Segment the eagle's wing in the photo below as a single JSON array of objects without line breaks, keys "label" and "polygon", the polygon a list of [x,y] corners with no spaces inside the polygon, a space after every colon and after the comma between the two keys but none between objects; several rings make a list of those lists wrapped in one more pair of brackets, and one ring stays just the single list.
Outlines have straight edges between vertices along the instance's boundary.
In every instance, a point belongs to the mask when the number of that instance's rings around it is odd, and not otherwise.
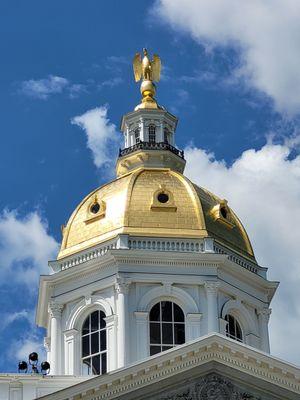
[{"label": "eagle's wing", "polygon": [[160,79],[161,65],[161,61],[159,56],[157,55],[153,55],[152,68],[152,75],[153,81],[157,81],[157,83]]},{"label": "eagle's wing", "polygon": [[135,80],[137,82],[141,79],[142,75],[142,64],[141,55],[138,53],[136,53],[133,60],[133,68]]}]

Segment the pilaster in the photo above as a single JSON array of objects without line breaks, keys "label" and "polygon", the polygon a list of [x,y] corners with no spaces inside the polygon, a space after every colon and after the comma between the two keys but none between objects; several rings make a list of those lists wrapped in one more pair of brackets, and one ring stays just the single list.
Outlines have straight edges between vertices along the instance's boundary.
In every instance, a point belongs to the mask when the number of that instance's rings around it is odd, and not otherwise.
[{"label": "pilaster", "polygon": [[207,327],[208,333],[215,332],[219,332],[219,323],[218,300],[218,292],[220,285],[220,283],[216,281],[207,281],[204,286],[205,286],[206,293],[207,299]]},{"label": "pilaster", "polygon": [[188,313],[186,316],[186,341],[189,341],[197,338],[201,336],[201,331],[200,322],[202,317],[202,313]]},{"label": "pilaster", "polygon": [[71,330],[64,331],[64,335],[65,353],[64,373],[67,375],[73,375],[80,374],[80,358],[78,342],[78,330],[74,329],[69,329]]},{"label": "pilaster", "polygon": [[149,318],[149,312],[145,312],[137,311],[133,314],[135,315],[136,323],[136,344],[137,360],[140,360],[145,358],[149,356],[149,322],[148,324]]}]

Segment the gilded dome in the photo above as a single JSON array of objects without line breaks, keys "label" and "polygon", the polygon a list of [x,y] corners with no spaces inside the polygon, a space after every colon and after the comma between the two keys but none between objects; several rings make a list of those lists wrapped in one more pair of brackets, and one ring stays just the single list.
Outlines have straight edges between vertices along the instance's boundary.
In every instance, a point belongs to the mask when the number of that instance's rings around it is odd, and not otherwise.
[{"label": "gilded dome", "polygon": [[75,210],[63,230],[62,246],[58,255],[59,259],[78,252],[117,236],[122,233],[134,236],[192,238],[200,238],[211,237],[230,249],[255,262],[252,248],[245,229],[235,214],[228,206],[226,201],[219,198],[208,191],[195,185],[180,172],[167,168],[139,168],[134,171],[119,177],[111,182],[100,187],[85,197]]}]

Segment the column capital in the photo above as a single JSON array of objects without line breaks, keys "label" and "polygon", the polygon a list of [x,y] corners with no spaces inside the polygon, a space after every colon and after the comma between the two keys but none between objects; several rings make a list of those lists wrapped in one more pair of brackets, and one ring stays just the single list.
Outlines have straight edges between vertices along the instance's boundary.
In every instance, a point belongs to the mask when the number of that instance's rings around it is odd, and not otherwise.
[{"label": "column capital", "polygon": [[186,316],[186,320],[193,324],[199,324],[201,319],[203,315],[202,313],[188,313]]},{"label": "column capital", "polygon": [[66,340],[69,341],[74,340],[75,338],[78,334],[79,333],[77,329],[71,329],[67,330],[63,332]]},{"label": "column capital", "polygon": [[147,321],[149,316],[149,312],[145,311],[147,312],[141,311],[135,311],[134,314],[137,322],[143,322]]},{"label": "column capital", "polygon": [[48,305],[48,312],[49,312],[51,317],[56,318],[62,317],[61,316],[61,315],[64,305],[58,303],[54,301],[50,301]]},{"label": "column capital", "polygon": [[272,309],[267,308],[263,308],[263,309],[258,310],[258,314],[261,318],[267,322],[269,321],[270,316],[272,312]]},{"label": "column capital", "polygon": [[205,288],[207,292],[207,293],[212,294],[217,294],[218,290],[220,286],[220,282],[216,281],[206,281],[204,284]]},{"label": "column capital", "polygon": [[126,281],[122,278],[117,278],[115,284],[115,289],[118,294],[128,294],[131,282],[128,282]]},{"label": "column capital", "polygon": [[110,328],[110,327],[115,325],[117,321],[117,315],[113,314],[111,315],[110,315],[105,318],[106,324],[106,328]]}]

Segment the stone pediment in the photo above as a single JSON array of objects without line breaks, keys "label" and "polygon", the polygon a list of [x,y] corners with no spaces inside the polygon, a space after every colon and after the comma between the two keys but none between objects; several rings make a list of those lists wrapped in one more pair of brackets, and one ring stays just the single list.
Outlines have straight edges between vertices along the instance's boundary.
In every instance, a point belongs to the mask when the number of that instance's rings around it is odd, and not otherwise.
[{"label": "stone pediment", "polygon": [[300,368],[277,359],[267,354],[217,334],[213,334],[194,341],[149,358],[144,361],[102,376],[98,376],[80,384],[40,398],[44,400],[57,400],[76,399],[93,400],[112,399],[141,400],[234,400],[251,399],[256,400],[287,399],[300,399]]}]

